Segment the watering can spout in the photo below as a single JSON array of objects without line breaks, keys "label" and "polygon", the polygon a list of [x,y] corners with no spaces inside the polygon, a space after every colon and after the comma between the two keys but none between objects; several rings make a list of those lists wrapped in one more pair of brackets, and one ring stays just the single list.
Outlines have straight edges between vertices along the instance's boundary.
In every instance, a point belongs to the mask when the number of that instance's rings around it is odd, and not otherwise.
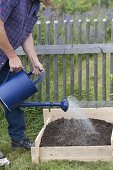
[{"label": "watering can spout", "polygon": [[68,110],[69,106],[69,104],[67,98],[64,98],[61,102],[61,109],[65,112]]},{"label": "watering can spout", "polygon": [[46,106],[47,107],[48,106],[53,107],[54,106],[58,106],[65,112],[68,110],[69,106],[69,104],[67,98],[65,98],[60,102],[24,102],[20,104],[20,107],[35,107],[39,106],[37,107],[44,106],[42,107]]}]

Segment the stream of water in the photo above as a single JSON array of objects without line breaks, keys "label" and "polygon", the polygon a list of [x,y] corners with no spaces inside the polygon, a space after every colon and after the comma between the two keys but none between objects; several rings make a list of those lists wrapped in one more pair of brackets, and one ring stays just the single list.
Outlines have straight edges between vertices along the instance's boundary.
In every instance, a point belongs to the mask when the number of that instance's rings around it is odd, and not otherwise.
[{"label": "stream of water", "polygon": [[75,97],[71,96],[70,96],[66,99],[68,99],[69,105],[69,109],[73,115],[73,119],[75,114],[75,119],[77,116],[77,119],[82,119],[80,126],[81,126],[83,130],[83,127],[88,133],[92,133],[95,134],[96,132],[94,127],[93,126],[91,120],[90,122],[90,118],[89,120],[86,115],[83,111],[84,110],[81,110],[79,105]]}]

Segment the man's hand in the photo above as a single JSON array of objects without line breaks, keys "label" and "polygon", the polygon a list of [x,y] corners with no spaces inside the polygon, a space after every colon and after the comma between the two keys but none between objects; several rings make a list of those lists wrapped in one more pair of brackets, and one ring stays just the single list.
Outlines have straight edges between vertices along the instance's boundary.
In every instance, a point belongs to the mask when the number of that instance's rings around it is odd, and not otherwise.
[{"label": "man's hand", "polygon": [[19,57],[17,56],[13,56],[15,57],[11,57],[9,60],[10,71],[13,72],[14,71],[18,71],[22,70],[22,63]]},{"label": "man's hand", "polygon": [[49,6],[53,3],[52,2],[51,0],[40,0],[40,2],[42,2],[45,6]]},{"label": "man's hand", "polygon": [[44,72],[44,69],[42,65],[39,61],[37,61],[32,64],[33,68],[33,69],[32,73],[38,75],[36,74],[40,74],[43,70]]}]

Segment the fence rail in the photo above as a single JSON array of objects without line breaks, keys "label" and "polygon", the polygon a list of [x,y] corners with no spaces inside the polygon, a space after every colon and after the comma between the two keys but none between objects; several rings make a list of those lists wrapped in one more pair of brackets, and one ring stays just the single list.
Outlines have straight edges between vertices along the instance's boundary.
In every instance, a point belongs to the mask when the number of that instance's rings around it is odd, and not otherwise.
[{"label": "fence rail", "polygon": [[[38,55],[48,55],[57,54],[61,55],[66,54],[89,54],[104,53],[113,53],[113,44],[75,44],[73,45],[37,45],[35,48],[36,51]],[[20,55],[24,55],[24,53],[21,48],[18,48],[17,50],[17,54]]]},{"label": "fence rail", "polygon": [[[81,20],[75,21],[72,20],[68,21],[64,20],[63,22],[55,21],[51,23],[49,20],[44,23],[38,21],[34,29],[35,45],[35,49],[38,56],[41,61],[44,65],[45,69],[45,78],[43,82],[39,87],[39,91],[38,98],[40,100],[58,100],[66,96],[73,95],[79,100],[94,101],[109,101],[113,99],[113,94],[112,96],[113,90],[113,20],[111,21],[104,19],[101,22],[95,19],[91,22],[88,18],[85,22]],[[18,48],[16,51],[18,55],[25,55],[22,49]]]}]

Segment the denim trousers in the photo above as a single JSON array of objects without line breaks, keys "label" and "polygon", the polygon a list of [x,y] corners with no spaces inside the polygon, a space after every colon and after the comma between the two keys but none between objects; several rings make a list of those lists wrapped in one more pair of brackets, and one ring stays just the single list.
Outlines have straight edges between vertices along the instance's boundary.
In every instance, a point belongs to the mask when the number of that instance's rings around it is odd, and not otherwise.
[{"label": "denim trousers", "polygon": [[[18,107],[19,108],[14,109],[16,110],[10,111],[9,110],[5,108],[5,116],[8,123],[8,132],[11,139],[12,140],[21,140],[25,138],[25,133],[24,135],[25,129],[25,116],[23,110],[22,110]],[[6,78],[9,71],[9,66],[8,61],[4,66],[2,70],[0,70],[0,86],[3,83]],[[9,80],[11,77],[11,76],[15,73],[11,73]],[[19,83],[18,81],[17,83]]]}]

